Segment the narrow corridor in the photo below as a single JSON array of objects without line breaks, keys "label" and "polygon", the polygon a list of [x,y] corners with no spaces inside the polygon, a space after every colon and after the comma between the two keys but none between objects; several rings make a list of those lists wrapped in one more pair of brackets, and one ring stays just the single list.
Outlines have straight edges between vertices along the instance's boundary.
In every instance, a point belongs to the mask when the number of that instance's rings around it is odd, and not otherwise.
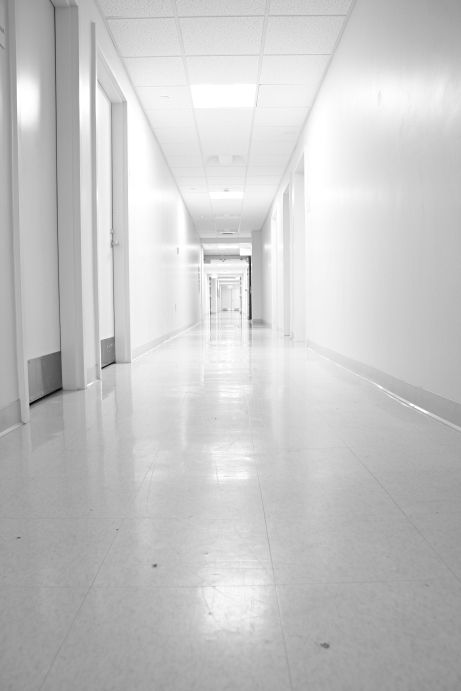
[{"label": "narrow corridor", "polygon": [[461,434],[394,400],[374,386],[263,327],[251,327],[238,315],[223,313],[210,323],[185,332],[130,364],[104,369],[102,386],[53,395],[32,407],[32,422],[0,439],[0,538],[1,688],[27,690],[220,691],[428,689],[459,689],[461,685],[461,550],[460,546]]}]

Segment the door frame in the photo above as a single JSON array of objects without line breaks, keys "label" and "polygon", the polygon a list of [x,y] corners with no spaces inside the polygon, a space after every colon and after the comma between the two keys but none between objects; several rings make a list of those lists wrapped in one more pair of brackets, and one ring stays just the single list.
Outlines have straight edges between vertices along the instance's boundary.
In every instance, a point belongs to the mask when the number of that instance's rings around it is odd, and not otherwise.
[{"label": "door frame", "polygon": [[93,192],[92,198],[93,236],[93,259],[95,336],[95,350],[97,369],[97,378],[101,379],[100,328],[99,261],[97,207],[97,136],[96,101],[98,82],[111,102],[112,112],[112,210],[114,237],[117,243],[113,251],[114,287],[115,351],[115,363],[127,363],[132,361],[130,318],[129,251],[128,212],[128,161],[127,138],[127,105],[125,97],[97,41],[96,25],[92,23],[92,55],[91,84],[92,88],[91,109],[92,162]]}]

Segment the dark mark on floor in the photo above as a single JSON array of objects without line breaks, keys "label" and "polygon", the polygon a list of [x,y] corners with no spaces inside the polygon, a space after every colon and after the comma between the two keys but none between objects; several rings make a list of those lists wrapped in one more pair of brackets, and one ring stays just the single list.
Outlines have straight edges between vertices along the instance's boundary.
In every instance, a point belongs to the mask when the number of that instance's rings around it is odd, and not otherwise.
[{"label": "dark mark on floor", "polygon": [[320,646],[325,649],[329,649],[330,648],[330,644],[327,642],[323,642],[319,644],[321,645]]}]

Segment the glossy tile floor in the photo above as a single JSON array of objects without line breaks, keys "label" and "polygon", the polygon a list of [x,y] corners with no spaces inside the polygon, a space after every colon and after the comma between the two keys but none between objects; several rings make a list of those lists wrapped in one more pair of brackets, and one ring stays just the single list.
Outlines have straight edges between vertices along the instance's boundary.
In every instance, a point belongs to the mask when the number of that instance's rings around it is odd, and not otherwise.
[{"label": "glossy tile floor", "polygon": [[106,368],[103,383],[82,392],[57,394],[33,406],[31,424],[0,439],[0,686],[1,690],[241,691],[413,689],[420,690],[461,689],[461,434],[399,403],[362,380],[262,327],[250,329],[232,314],[179,336],[129,365]]}]

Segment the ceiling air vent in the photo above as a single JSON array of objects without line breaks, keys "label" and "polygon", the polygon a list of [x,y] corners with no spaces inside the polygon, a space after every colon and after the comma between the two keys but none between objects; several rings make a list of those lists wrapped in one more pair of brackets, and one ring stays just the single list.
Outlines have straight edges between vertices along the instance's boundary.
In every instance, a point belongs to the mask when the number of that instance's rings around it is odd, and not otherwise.
[{"label": "ceiling air vent", "polygon": [[220,236],[221,235],[225,235],[227,236],[232,235],[236,235],[237,233],[237,231],[227,230],[223,230],[225,231],[219,231]]}]

